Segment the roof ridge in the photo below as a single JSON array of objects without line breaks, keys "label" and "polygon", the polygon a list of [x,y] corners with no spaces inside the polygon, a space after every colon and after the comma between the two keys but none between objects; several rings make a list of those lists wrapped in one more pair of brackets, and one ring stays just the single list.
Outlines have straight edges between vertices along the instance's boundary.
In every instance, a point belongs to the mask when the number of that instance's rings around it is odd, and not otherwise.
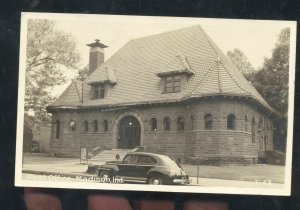
[{"label": "roof ridge", "polygon": [[226,71],[232,79],[237,86],[244,91],[248,93],[250,92],[244,88],[237,82],[235,78],[230,72],[226,66],[227,65],[224,65],[222,61],[223,61],[221,58],[219,61],[221,65],[222,63],[222,65]]},{"label": "roof ridge", "polygon": [[207,71],[203,77],[203,79],[197,83],[197,84],[194,90],[192,90],[190,95],[194,94],[196,90],[197,91],[200,87],[202,87],[207,78],[210,74],[212,72],[213,68],[216,64],[216,62],[214,62],[210,67],[208,71]]},{"label": "roof ridge", "polygon": [[166,34],[171,34],[175,32],[180,31],[186,30],[190,28],[201,28],[199,29],[203,30],[200,24],[195,24],[197,25],[193,25],[182,28],[170,30],[168,31],[158,33],[149,35],[147,35],[140,37],[132,39],[131,39],[126,43],[133,41],[135,41],[146,38],[158,36]]},{"label": "roof ridge", "polygon": [[224,92],[222,90],[220,76],[220,70],[219,65],[220,61],[219,60],[215,61],[217,62],[217,74],[218,80],[219,92]]},{"label": "roof ridge", "polygon": [[[68,96],[71,88],[71,86],[73,82],[73,80],[71,83],[63,93],[60,97],[64,95],[63,94],[65,94],[67,95],[65,96]],[[62,105],[66,104],[65,103],[65,101],[67,97],[64,97],[62,99]]]},{"label": "roof ridge", "polygon": [[210,38],[206,32],[201,28],[203,27],[200,27],[200,29],[204,36],[207,40],[209,44],[212,48],[214,52],[218,59],[219,55],[219,52],[218,54],[217,49],[216,50],[214,44],[215,44]]},{"label": "roof ridge", "polygon": [[[81,100],[80,93],[78,89],[77,82],[81,82],[77,80],[74,81],[75,83],[77,94],[78,97],[80,102],[83,102]],[[83,88],[83,87],[82,86],[82,88]]]}]

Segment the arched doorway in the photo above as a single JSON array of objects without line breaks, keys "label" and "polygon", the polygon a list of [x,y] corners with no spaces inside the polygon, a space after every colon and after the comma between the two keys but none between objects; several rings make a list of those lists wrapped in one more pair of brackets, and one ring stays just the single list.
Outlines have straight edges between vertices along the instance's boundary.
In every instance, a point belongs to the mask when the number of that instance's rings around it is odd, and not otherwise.
[{"label": "arched doorway", "polygon": [[137,147],[135,146],[140,146],[141,140],[140,141],[141,135],[141,127],[139,122],[135,117],[131,116],[126,116],[122,118],[119,123],[118,133],[118,137],[117,148],[124,149],[131,149]]}]

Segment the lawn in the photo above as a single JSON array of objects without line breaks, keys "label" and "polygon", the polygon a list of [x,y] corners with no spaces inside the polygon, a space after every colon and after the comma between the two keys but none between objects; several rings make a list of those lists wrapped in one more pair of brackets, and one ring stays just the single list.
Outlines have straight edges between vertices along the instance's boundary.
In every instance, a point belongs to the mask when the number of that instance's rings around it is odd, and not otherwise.
[{"label": "lawn", "polygon": [[[209,178],[224,179],[231,180],[252,181],[257,181],[261,182],[265,181],[269,181],[273,183],[284,183],[285,167],[283,166],[279,166],[263,164],[259,164],[255,165],[249,165],[245,166],[237,165],[215,166],[203,165],[199,165],[199,178]],[[181,164],[185,171],[192,177],[197,177],[197,165],[193,165]]]}]

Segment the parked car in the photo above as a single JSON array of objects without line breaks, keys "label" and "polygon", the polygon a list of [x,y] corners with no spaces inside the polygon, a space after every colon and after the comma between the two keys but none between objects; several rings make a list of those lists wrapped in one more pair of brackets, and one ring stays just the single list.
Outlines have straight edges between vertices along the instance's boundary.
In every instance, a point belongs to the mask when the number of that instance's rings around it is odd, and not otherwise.
[{"label": "parked car", "polygon": [[176,161],[170,157],[166,155],[152,153],[140,152],[130,152],[124,157],[122,161],[111,161],[107,162],[103,165],[100,165],[98,169],[98,175],[101,180],[107,180],[109,181],[117,179],[119,180],[121,179],[125,182],[129,182],[144,183],[156,185],[169,184],[189,184],[190,180],[188,175]]}]

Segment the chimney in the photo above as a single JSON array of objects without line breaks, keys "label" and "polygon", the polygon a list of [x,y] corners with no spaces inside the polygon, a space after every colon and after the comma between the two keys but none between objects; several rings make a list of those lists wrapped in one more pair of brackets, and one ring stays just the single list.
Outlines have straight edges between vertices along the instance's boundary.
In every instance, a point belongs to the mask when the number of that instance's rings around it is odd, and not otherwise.
[{"label": "chimney", "polygon": [[94,43],[88,44],[86,45],[90,47],[89,65],[89,75],[99,67],[104,61],[104,48],[105,48],[109,47],[101,43],[99,39],[96,39]]}]

